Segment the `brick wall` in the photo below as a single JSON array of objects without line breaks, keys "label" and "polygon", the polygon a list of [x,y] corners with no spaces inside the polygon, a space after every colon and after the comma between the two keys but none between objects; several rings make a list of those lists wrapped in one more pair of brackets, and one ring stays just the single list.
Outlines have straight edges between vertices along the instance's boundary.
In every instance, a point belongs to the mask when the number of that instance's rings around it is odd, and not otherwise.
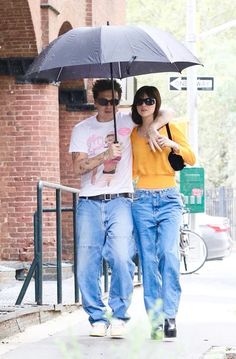
[{"label": "brick wall", "polygon": [[[59,115],[58,90],[55,86],[47,85],[16,84],[16,79],[0,72],[0,260],[31,260],[33,253],[33,214],[36,209],[36,185],[39,179],[59,183],[73,187],[79,187],[79,181],[73,177],[71,162],[71,157],[68,153],[68,147],[72,128],[74,124],[92,115],[92,112],[69,112],[61,105]],[[0,15],[1,21],[0,44],[0,58],[35,57],[42,49],[49,42],[68,29],[80,26],[103,25],[109,20],[111,24],[120,24],[125,22],[125,0],[55,0],[51,2],[40,0],[0,0]],[[50,261],[55,259],[55,214],[44,214],[44,261]],[[71,214],[63,214],[63,239],[64,259],[71,258],[72,252],[72,237]],[[88,102],[92,102],[91,88],[92,80],[82,81],[70,86],[77,88],[86,87]],[[44,205],[48,207],[55,207],[55,193],[45,189],[44,194]],[[63,196],[64,203],[70,201],[69,195]],[[40,3],[53,6],[46,8],[41,8]]]},{"label": "brick wall", "polygon": [[[1,78],[0,97],[0,170],[1,191],[0,199],[1,203],[0,208],[0,258],[4,260],[28,260],[32,258],[33,246],[33,214],[36,208],[36,184],[39,179],[55,182],[59,182],[60,177],[59,170],[59,136],[57,87],[47,85],[16,85],[13,78]],[[45,235],[45,243],[48,243],[47,258],[52,255],[51,247],[54,247],[54,230]],[[51,220],[45,219],[45,227],[55,228]],[[51,204],[55,201],[49,193],[44,200]]]},{"label": "brick wall", "polygon": [[37,49],[33,26],[30,11],[27,0],[0,0],[0,17],[1,21],[0,41],[0,58],[2,57],[37,56]]}]

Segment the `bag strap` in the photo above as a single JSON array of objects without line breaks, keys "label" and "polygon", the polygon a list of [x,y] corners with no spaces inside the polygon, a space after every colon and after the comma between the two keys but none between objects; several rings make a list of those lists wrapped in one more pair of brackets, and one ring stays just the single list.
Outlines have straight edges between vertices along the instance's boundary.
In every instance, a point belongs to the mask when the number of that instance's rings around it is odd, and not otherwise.
[{"label": "bag strap", "polygon": [[170,133],[169,123],[168,123],[164,126],[166,126],[168,136],[170,140],[172,140],[171,131]]},{"label": "bag strap", "polygon": [[[168,123],[164,126],[166,126],[168,136],[170,140],[172,140],[171,131],[170,130],[169,123]],[[173,149],[174,148],[171,148],[171,152],[174,152]]]}]

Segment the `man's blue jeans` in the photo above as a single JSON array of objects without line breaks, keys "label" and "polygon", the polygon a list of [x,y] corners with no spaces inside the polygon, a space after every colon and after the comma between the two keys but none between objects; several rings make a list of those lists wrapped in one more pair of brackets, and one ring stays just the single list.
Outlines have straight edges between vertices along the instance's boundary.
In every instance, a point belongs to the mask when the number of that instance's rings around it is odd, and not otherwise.
[{"label": "man's blue jeans", "polygon": [[179,238],[180,234],[179,230],[181,222],[182,206],[182,201],[179,193],[175,187],[161,190],[136,190],[135,197],[132,206],[137,244],[142,266],[143,283],[144,291],[144,299],[146,310],[150,316],[151,321],[155,322],[164,315],[165,318],[175,318],[178,309],[181,291],[179,280]]},{"label": "man's blue jeans", "polygon": [[133,236],[133,224],[131,206],[131,200],[123,197],[119,197],[110,201],[82,199],[78,200],[77,213],[77,221],[78,229],[77,233],[78,249],[77,257],[78,263],[78,276],[79,286],[82,296],[82,302],[84,310],[88,313],[90,324],[99,321],[109,321],[106,315],[106,308],[102,299],[101,283],[102,261],[102,257],[109,262],[112,271],[108,303],[112,310],[112,316],[124,320],[129,320],[127,310],[130,304],[133,290],[133,277],[135,265],[132,260],[134,255],[135,247]]}]

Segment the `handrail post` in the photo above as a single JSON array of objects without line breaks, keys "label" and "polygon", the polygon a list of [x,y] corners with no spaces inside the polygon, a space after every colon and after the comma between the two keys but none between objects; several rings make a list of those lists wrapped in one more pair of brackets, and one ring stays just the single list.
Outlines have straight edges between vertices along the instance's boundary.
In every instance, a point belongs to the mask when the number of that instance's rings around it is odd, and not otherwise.
[{"label": "handrail post", "polygon": [[37,265],[37,261],[35,257],[32,263],[29,271],[24,282],[20,292],[16,301],[15,305],[20,305],[23,299],[30,282],[30,281],[32,277],[34,272]]},{"label": "handrail post", "polygon": [[74,249],[74,281],[75,299],[75,303],[78,303],[79,301],[79,297],[78,278],[78,273],[77,269],[78,265],[77,256],[77,222],[76,218],[77,210],[77,194],[75,193],[73,193],[73,231]]},{"label": "handrail post", "polygon": [[37,226],[37,212],[36,210],[33,217],[34,235],[34,257],[36,261],[35,274],[35,302],[39,301],[38,300],[39,290],[39,285],[38,287],[39,282],[38,271],[38,264],[37,266],[38,258],[38,242],[37,237],[38,233]]},{"label": "handrail post", "polygon": [[23,299],[30,282],[34,273],[35,273],[35,301],[37,302],[38,295],[38,291],[37,268],[37,263],[38,259],[37,254],[37,240],[36,227],[37,229],[36,221],[36,217],[37,211],[36,213],[35,211],[33,219],[34,218],[33,222],[34,226],[34,258],[23,284],[23,285],[17,299],[15,303],[15,305],[20,305]]},{"label": "handrail post", "polygon": [[[16,302],[16,305],[21,304],[33,274],[35,274],[35,302],[39,305],[43,305],[43,212],[56,212],[56,230],[57,240],[56,244],[57,258],[57,302],[58,304],[62,303],[62,211],[73,211],[73,223],[74,255],[74,270],[75,292],[75,303],[79,303],[79,293],[77,269],[77,244],[76,240],[77,224],[76,219],[77,197],[79,190],[74,188],[40,180],[37,185],[37,209],[34,214],[34,221],[33,225],[34,229],[34,258],[30,268]],[[56,208],[43,208],[43,188],[46,187],[56,190]],[[61,203],[61,191],[71,192],[73,195],[73,207],[67,208],[62,208]]]},{"label": "handrail post", "polygon": [[38,282],[38,292],[37,303],[38,305],[42,305],[43,290],[42,286],[43,278],[43,262],[42,253],[43,247],[42,240],[43,216],[42,217],[43,211],[42,188],[42,184],[40,181],[37,186],[37,240],[38,244],[37,249],[37,256],[38,260],[37,262]]},{"label": "handrail post", "polygon": [[61,215],[61,191],[60,189],[56,189],[56,232],[57,240],[56,244],[57,250],[57,302],[58,304],[62,303],[62,236]]}]

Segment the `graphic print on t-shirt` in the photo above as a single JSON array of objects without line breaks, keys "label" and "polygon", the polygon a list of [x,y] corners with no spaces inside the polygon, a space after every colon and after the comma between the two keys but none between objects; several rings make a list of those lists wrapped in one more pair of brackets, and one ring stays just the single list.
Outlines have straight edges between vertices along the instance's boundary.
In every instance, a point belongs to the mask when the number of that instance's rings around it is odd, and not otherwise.
[{"label": "graphic print on t-shirt", "polygon": [[[113,160],[105,160],[103,164],[103,168],[102,175],[99,179],[100,180],[96,179],[97,169],[96,167],[92,172],[91,180],[91,184],[103,187],[104,186],[109,186],[116,171],[117,163],[120,161],[116,159],[111,159]],[[89,153],[90,153],[97,150],[100,143],[100,140],[94,134],[93,136],[88,139],[89,149]],[[103,145],[104,150],[108,149],[114,143],[115,139],[114,131],[106,135],[105,139],[105,143]]]}]

